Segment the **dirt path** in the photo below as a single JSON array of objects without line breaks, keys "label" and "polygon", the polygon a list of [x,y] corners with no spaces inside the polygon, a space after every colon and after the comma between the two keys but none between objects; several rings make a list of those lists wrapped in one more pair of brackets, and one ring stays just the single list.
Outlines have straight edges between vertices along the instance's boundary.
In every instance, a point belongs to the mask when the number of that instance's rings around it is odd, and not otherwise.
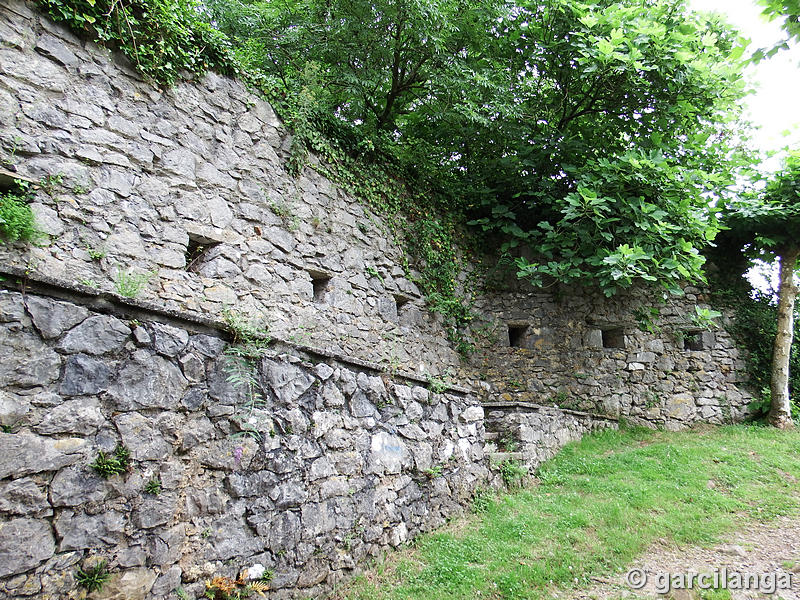
[{"label": "dirt path", "polygon": [[[728,535],[726,542],[710,548],[692,547],[681,548],[665,543],[656,544],[644,555],[629,566],[636,571],[629,576],[638,583],[644,572],[648,583],[636,591],[627,584],[625,574],[611,580],[596,579],[596,586],[588,590],[577,590],[557,595],[558,597],[573,600],[614,600],[622,598],[652,598],[661,597],[658,592],[667,590],[667,577],[674,576],[682,577],[667,595],[677,600],[684,600],[711,597],[708,592],[700,592],[696,581],[692,592],[677,587],[688,587],[687,573],[708,573],[712,578],[716,571],[719,581],[724,580],[726,574],[732,600],[763,598],[789,600],[800,600],[800,516],[778,519],[768,524],[752,524],[745,530]],[[789,584],[789,589],[778,589],[771,595],[749,589],[731,589],[736,583],[737,574],[755,574],[762,577],[759,583],[763,590],[769,591],[770,580],[776,588]],[[724,597],[715,594],[714,598]]]}]

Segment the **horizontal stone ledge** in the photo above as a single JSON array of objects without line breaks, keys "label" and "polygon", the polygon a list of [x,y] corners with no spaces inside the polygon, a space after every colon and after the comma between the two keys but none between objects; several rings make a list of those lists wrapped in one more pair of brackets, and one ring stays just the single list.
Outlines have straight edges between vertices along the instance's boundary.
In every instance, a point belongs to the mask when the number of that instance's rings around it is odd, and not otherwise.
[{"label": "horizontal stone ledge", "polygon": [[485,409],[498,409],[502,410],[509,409],[521,409],[532,412],[535,411],[552,410],[576,416],[587,417],[597,420],[605,420],[614,422],[618,422],[619,418],[610,415],[606,415],[575,410],[551,406],[537,404],[532,402],[520,401],[485,401],[480,404]]},{"label": "horizontal stone ledge", "polygon": [[16,181],[20,181],[35,185],[39,185],[39,182],[35,180],[15,172],[10,171],[4,168],[0,168],[0,188],[5,190],[14,188],[16,185]]},{"label": "horizontal stone ledge", "polygon": [[[192,311],[180,311],[163,307],[154,302],[125,297],[109,292],[102,292],[89,287],[37,273],[29,273],[20,267],[6,266],[0,268],[0,288],[52,297],[86,307],[96,312],[113,315],[125,319],[136,319],[142,321],[153,321],[181,328],[196,333],[211,335],[231,341],[232,337],[227,325],[223,322]],[[410,373],[389,373],[380,364],[353,357],[347,357],[332,351],[292,342],[270,336],[270,346],[279,346],[294,352],[330,360],[345,366],[389,375],[393,378],[427,387],[431,384],[426,378]],[[474,393],[470,389],[454,385],[447,385],[446,392],[464,395]]]}]

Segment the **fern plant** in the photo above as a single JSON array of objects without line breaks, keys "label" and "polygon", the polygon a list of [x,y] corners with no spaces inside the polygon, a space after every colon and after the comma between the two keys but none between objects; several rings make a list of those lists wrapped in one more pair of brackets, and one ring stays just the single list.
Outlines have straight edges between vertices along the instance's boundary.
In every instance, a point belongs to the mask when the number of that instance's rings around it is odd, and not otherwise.
[{"label": "fern plant", "polygon": [[36,225],[33,213],[27,201],[27,197],[24,192],[25,188],[21,182],[17,182],[23,194],[15,194],[10,192],[0,193],[0,239],[6,242],[25,241],[34,241],[42,235]]},{"label": "fern plant", "polygon": [[75,574],[75,579],[79,586],[83,587],[89,592],[99,591],[105,585],[112,575],[108,572],[106,560],[102,560],[93,566],[84,570],[79,568]]},{"label": "fern plant", "polygon": [[107,454],[103,451],[99,451],[95,461],[90,465],[101,477],[106,478],[116,474],[120,474],[126,472],[130,467],[131,460],[129,450],[119,443],[111,454]]}]

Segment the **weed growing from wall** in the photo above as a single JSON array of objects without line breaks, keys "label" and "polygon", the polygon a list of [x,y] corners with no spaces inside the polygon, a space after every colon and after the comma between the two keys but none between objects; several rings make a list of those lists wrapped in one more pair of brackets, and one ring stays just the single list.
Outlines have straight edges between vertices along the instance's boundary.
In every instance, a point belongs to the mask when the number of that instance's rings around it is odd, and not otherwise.
[{"label": "weed growing from wall", "polygon": [[27,184],[23,182],[16,182],[21,193],[7,192],[0,194],[0,240],[8,243],[18,241],[36,241],[42,234],[37,227],[33,213],[28,202]]},{"label": "weed growing from wall", "polygon": [[75,574],[75,578],[78,585],[84,588],[89,592],[99,591],[108,581],[111,576],[107,568],[107,560],[102,560],[93,566],[84,570],[79,568]]},{"label": "weed growing from wall", "polygon": [[433,393],[438,394],[442,393],[448,390],[450,386],[450,371],[447,370],[440,376],[429,374],[426,375],[429,390]]},{"label": "weed growing from wall", "polygon": [[140,294],[144,287],[153,275],[153,272],[141,273],[137,273],[130,271],[118,269],[114,281],[114,287],[116,292],[121,296],[127,298],[135,298]]},{"label": "weed growing from wall", "polygon": [[144,488],[145,493],[158,496],[162,490],[162,485],[161,481],[157,476],[153,476],[147,483]]},{"label": "weed growing from wall", "polygon": [[107,478],[117,474],[122,474],[129,470],[131,463],[131,459],[129,450],[119,443],[112,453],[108,454],[100,450],[95,460],[90,466],[102,477]]},{"label": "weed growing from wall", "polygon": [[521,487],[528,472],[525,465],[514,459],[509,459],[504,461],[500,465],[500,474],[503,481],[508,488]]},{"label": "weed growing from wall", "polygon": [[264,402],[260,385],[257,379],[257,361],[263,354],[271,340],[267,329],[259,324],[241,314],[227,307],[222,311],[228,330],[233,334],[233,343],[225,350],[223,367],[229,383],[236,388],[243,391],[245,398],[244,404],[238,408],[234,418],[241,431],[235,435],[246,435],[260,441],[263,435],[250,420],[255,410],[264,406]]}]

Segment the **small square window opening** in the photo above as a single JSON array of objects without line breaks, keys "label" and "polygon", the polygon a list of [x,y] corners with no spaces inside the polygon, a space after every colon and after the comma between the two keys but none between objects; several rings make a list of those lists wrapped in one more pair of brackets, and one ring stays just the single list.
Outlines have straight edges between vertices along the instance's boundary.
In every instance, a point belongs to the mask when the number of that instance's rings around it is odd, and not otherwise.
[{"label": "small square window opening", "polygon": [[327,275],[315,273],[311,273],[313,292],[313,298],[315,303],[323,303],[326,296],[331,278]]},{"label": "small square window opening", "polygon": [[602,343],[604,348],[625,348],[625,337],[623,328],[602,329]]},{"label": "small square window opening", "polygon": [[525,324],[517,325],[513,325],[509,324],[508,327],[509,347],[514,347],[523,348],[527,347],[527,342],[529,325]]},{"label": "small square window opening", "polygon": [[208,239],[194,236],[190,234],[189,239],[185,253],[185,260],[186,262],[185,271],[195,271],[202,263],[211,248],[216,246],[220,243]]}]

